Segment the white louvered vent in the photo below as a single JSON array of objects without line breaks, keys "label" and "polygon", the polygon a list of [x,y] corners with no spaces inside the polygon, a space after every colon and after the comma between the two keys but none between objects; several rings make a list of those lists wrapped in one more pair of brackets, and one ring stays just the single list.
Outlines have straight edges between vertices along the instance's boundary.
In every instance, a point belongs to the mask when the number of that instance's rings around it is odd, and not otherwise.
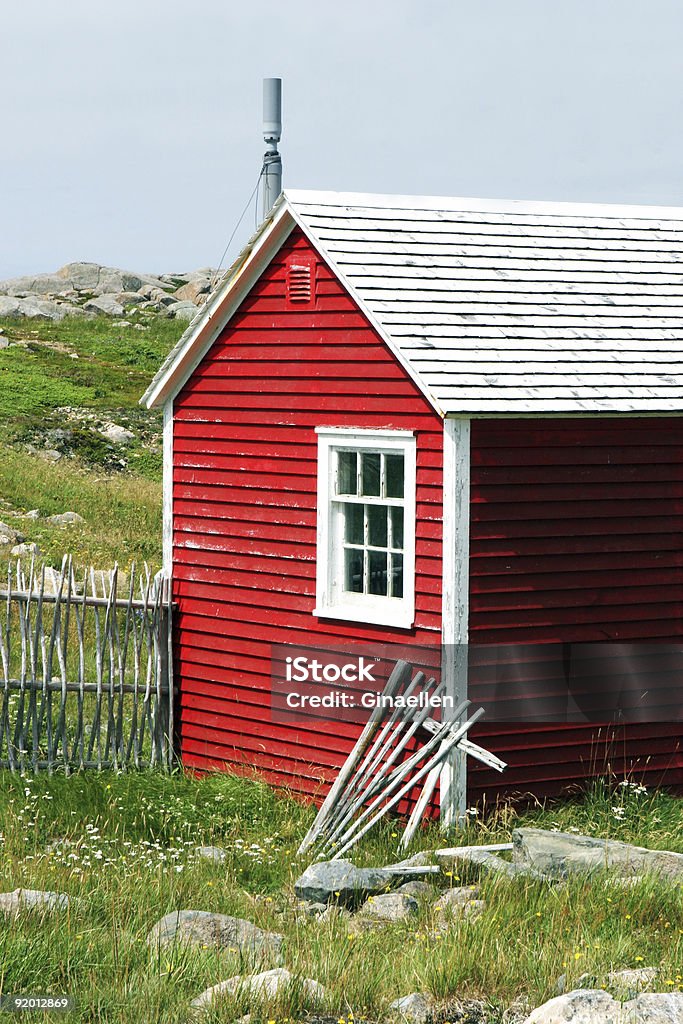
[{"label": "white louvered vent", "polygon": [[305,260],[298,258],[291,261],[287,266],[286,285],[287,302],[299,306],[312,304],[315,298],[315,267],[313,261]]}]

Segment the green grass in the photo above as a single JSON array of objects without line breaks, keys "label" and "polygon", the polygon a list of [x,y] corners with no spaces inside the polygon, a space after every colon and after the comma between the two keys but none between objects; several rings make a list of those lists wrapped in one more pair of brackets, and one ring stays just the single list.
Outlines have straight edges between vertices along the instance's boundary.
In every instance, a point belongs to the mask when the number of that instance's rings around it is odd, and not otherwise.
[{"label": "green grass", "polygon": [[24,423],[27,417],[42,416],[56,408],[73,405],[105,410],[137,407],[138,401],[163,359],[186,325],[174,320],[156,318],[144,321],[145,331],[139,331],[132,327],[114,327],[112,318],[103,316],[90,319],[68,318],[58,323],[41,323],[36,326],[32,321],[0,321],[11,347],[0,350],[0,380],[8,382],[0,390],[0,421],[6,424]]},{"label": "green grass", "polygon": [[[327,989],[325,1011],[335,1017],[382,1020],[392,999],[415,990],[427,990],[445,1005],[454,997],[488,999],[492,1021],[501,1020],[502,1009],[521,996],[536,1005],[551,996],[558,976],[566,973],[570,988],[586,972],[602,983],[608,970],[647,965],[660,968],[657,989],[670,990],[681,985],[683,930],[681,887],[647,880],[628,888],[578,878],[556,888],[537,881],[481,878],[486,908],[479,920],[458,922],[443,934],[436,933],[428,904],[409,926],[391,926],[352,938],[343,917],[320,921],[294,913],[293,881],[305,865],[295,852],[314,810],[273,791],[259,781],[220,773],[199,778],[148,772],[137,774],[91,773],[68,778],[0,776],[0,888],[5,891],[21,886],[69,893],[73,903],[55,928],[40,913],[24,913],[0,933],[2,992],[41,991],[76,995],[79,1011],[51,1019],[114,1024],[187,1021],[189,1001],[206,987],[249,968],[234,955],[177,947],[154,956],[144,943],[148,931],[161,916],[175,909],[198,909],[234,914],[285,936],[284,963],[297,977],[318,979]],[[680,802],[665,795],[642,793],[633,786],[601,786],[582,799],[519,814],[506,805],[482,823],[473,821],[458,842],[506,841],[517,824],[578,830],[683,851],[683,812]],[[203,1018],[213,1024],[233,1020],[249,1009],[253,1022],[305,1019],[308,1003],[295,993],[266,1008],[235,998]],[[381,864],[396,860],[399,829],[390,821],[353,853],[356,863]],[[228,854],[221,866],[195,860],[189,851],[198,843],[220,845]],[[433,849],[446,841],[433,827],[420,834],[416,848]],[[474,882],[472,868],[467,876],[443,876],[442,886]]]},{"label": "green grass", "polygon": [[[116,560],[125,569],[134,561],[139,563],[144,560],[157,569],[161,559],[161,484],[139,476],[88,472],[77,462],[63,460],[55,465],[0,443],[0,519],[38,545],[47,562],[59,566],[65,553],[70,553],[78,566],[94,565],[100,568],[110,568]],[[84,518],[85,524],[56,528],[45,521],[46,517],[66,511],[76,512]],[[36,508],[42,517],[35,520],[13,517],[11,513],[23,513]]]},{"label": "green grass", "polygon": [[[135,313],[127,318],[146,328],[115,327],[111,317],[67,318],[59,323],[3,320],[0,325],[11,347],[0,349],[0,518],[37,545],[46,563],[59,566],[65,552],[73,555],[76,564],[110,568],[116,560],[124,567],[145,561],[158,568],[161,557],[161,414],[140,408],[139,399],[185,324],[159,317],[145,318]],[[110,420],[133,430],[136,439],[128,445],[113,444],[101,435],[100,426]],[[67,511],[78,512],[85,520],[85,525],[63,529],[46,524],[46,517]],[[31,447],[40,451],[47,448],[62,452],[62,458],[54,465],[30,451]],[[41,513],[39,520],[27,520],[20,516],[35,508]]]}]

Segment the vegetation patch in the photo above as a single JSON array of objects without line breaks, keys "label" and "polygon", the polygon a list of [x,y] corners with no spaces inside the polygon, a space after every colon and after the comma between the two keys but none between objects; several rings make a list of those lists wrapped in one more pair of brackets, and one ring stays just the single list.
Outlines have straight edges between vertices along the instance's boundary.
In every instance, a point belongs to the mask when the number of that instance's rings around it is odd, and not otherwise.
[{"label": "vegetation patch", "polygon": [[[237,953],[175,945],[154,953],[145,942],[150,929],[165,914],[185,908],[237,916],[284,937],[283,961],[296,978],[314,978],[326,988],[325,1004],[315,1009],[296,989],[274,1006],[232,997],[202,1019],[225,1023],[251,1011],[253,1024],[304,1020],[385,1021],[391,1001],[412,991],[426,991],[434,998],[434,1022],[476,1021],[491,1024],[520,1019],[509,1007],[534,1006],[551,997],[561,974],[570,989],[587,973],[602,985],[609,970],[656,966],[658,991],[676,991],[682,987],[683,927],[680,885],[644,879],[629,887],[580,877],[555,886],[528,878],[510,879],[484,875],[477,880],[486,907],[476,919],[458,918],[446,930],[437,930],[430,900],[422,901],[418,917],[357,934],[342,914],[313,919],[298,911],[292,884],[307,864],[295,851],[313,816],[313,808],[275,792],[258,780],[224,773],[195,777],[154,772],[120,774],[105,772],[62,777],[0,775],[0,890],[21,887],[67,893],[71,904],[56,926],[42,913],[26,911],[0,933],[3,993],[35,990],[37,977],[44,991],[74,994],[80,1007],[75,1012],[46,1019],[115,1024],[187,1022],[190,1001],[206,988],[246,970]],[[464,833],[444,837],[435,826],[421,832],[414,849],[431,850],[444,845],[509,841],[512,827],[524,825],[574,830],[683,851],[683,813],[680,802],[664,794],[647,793],[633,785],[601,785],[573,801],[523,812],[503,804],[482,823],[473,817]],[[391,821],[360,845],[354,859],[361,864],[383,865],[397,860],[400,829]],[[199,859],[195,847],[214,844],[226,853],[222,863]],[[471,864],[467,875],[443,874],[440,886],[461,886],[475,880]]]}]

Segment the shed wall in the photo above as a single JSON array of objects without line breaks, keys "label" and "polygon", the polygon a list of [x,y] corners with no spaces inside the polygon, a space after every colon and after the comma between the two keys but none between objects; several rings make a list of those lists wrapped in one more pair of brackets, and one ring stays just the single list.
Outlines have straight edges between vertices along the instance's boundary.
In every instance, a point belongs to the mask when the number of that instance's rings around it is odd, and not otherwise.
[{"label": "shed wall", "polygon": [[[181,744],[184,764],[201,769],[227,764],[260,769],[276,782],[301,792],[312,793],[342,765],[357,735],[355,727],[334,722],[325,733],[315,721],[308,730],[270,723],[270,652],[272,643],[309,644],[313,641],[371,641],[434,646],[440,643],[441,607],[442,422],[326,266],[318,259],[315,308],[295,309],[286,301],[285,268],[289,256],[317,256],[301,232],[295,229],[175,401],[173,449],[173,553],[174,597],[178,603],[176,656],[181,682]],[[409,631],[317,619],[312,613],[315,603],[317,426],[410,429],[417,433],[416,627]]]},{"label": "shed wall", "polygon": [[[625,641],[681,642],[683,627],[683,418],[642,418],[475,420],[472,425],[470,637],[471,644]],[[506,789],[550,794],[605,769],[607,763],[618,773],[629,772],[651,784],[683,785],[682,731],[680,725],[633,725],[610,730],[568,726],[509,728],[484,724],[477,737],[511,764],[504,781]],[[490,773],[469,765],[472,799],[500,782]]]}]

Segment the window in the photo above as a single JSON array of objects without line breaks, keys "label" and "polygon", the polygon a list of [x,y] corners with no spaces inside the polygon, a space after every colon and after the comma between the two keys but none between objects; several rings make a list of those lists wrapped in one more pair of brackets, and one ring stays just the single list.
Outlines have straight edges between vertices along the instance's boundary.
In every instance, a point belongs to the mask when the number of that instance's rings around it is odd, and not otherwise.
[{"label": "window", "polygon": [[320,428],[318,456],[318,564],[317,615],[407,628],[412,626],[414,617],[415,487],[416,440],[412,433],[401,431],[381,431]]}]

